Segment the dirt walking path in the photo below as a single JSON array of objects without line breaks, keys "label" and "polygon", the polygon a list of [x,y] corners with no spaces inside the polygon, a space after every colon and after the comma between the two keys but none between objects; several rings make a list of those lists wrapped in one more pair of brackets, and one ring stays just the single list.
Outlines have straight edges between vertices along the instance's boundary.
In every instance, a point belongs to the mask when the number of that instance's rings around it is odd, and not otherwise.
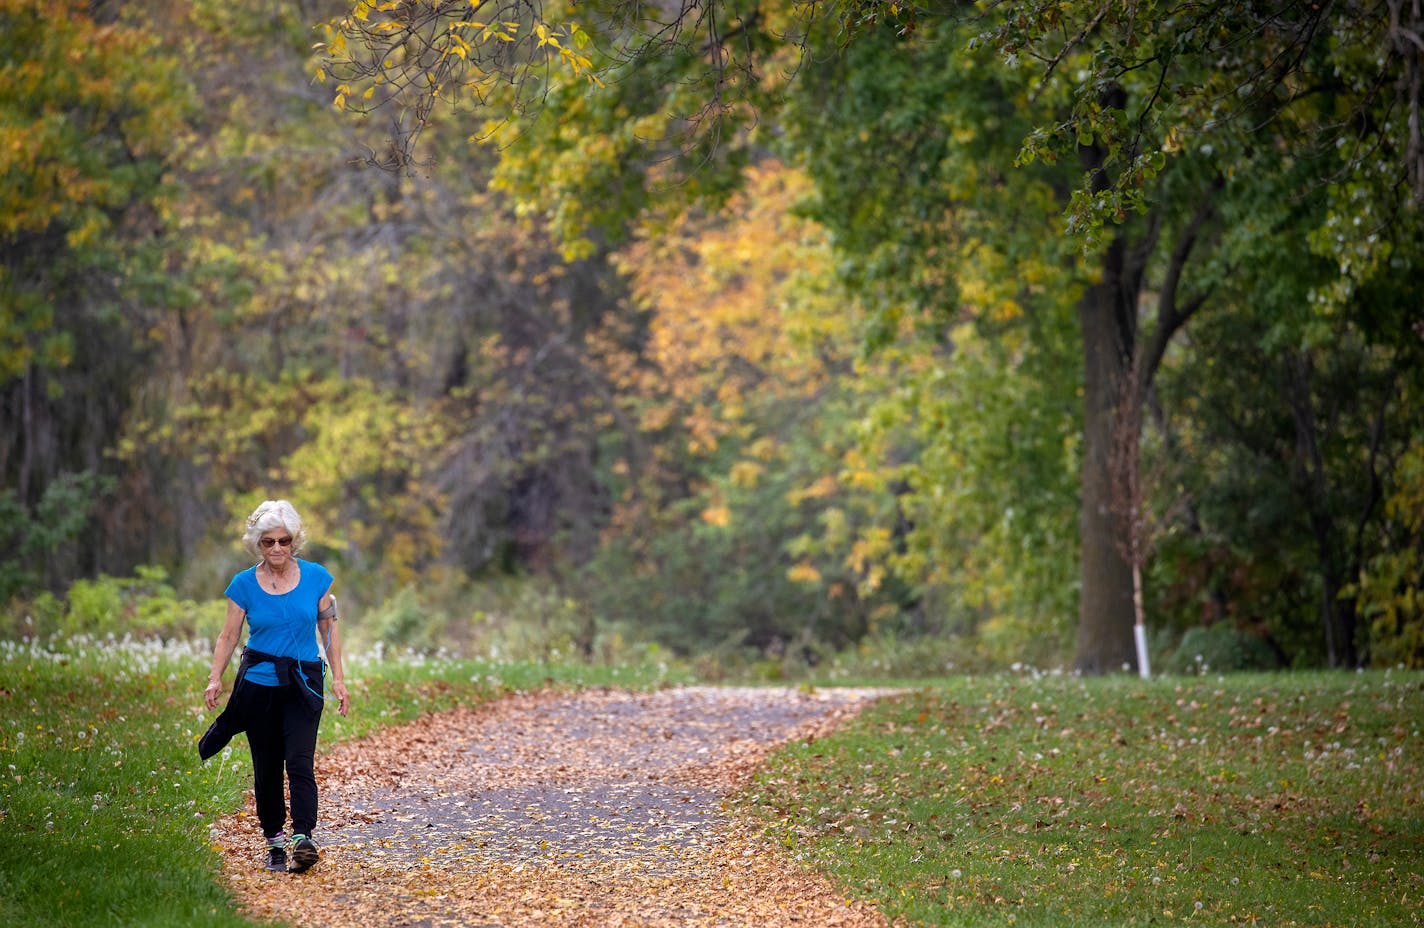
[{"label": "dirt walking path", "polygon": [[300,926],[515,928],[610,928],[614,926],[884,928],[885,920],[869,906],[851,901],[724,811],[724,800],[743,784],[768,751],[786,741],[816,736],[862,709],[875,691],[688,687],[649,693],[609,691],[522,694],[477,709],[446,712],[336,748],[319,758],[322,861],[305,875],[270,874],[259,867],[260,834],[251,808],[225,820],[214,830],[228,881],[250,915]]}]

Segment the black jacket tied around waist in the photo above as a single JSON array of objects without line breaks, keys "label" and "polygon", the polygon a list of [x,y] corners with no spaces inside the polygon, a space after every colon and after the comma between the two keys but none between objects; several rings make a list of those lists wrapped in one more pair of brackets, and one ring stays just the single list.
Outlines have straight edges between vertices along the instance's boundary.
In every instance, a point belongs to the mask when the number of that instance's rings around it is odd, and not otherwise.
[{"label": "black jacket tied around waist", "polygon": [[221,751],[235,735],[246,730],[246,724],[234,707],[233,697],[244,683],[248,669],[254,664],[269,663],[273,665],[278,679],[276,690],[288,690],[300,699],[309,715],[314,718],[322,712],[323,698],[320,689],[314,689],[309,681],[314,680],[319,688],[325,674],[322,661],[301,661],[295,658],[279,656],[244,648],[241,660],[227,704],[198,742],[198,751],[201,759],[206,760]]}]

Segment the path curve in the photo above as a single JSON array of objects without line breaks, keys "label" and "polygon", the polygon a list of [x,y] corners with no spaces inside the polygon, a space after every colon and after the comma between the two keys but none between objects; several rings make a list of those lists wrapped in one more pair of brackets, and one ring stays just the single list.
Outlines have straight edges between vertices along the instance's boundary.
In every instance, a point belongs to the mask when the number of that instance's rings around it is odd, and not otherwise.
[{"label": "path curve", "polygon": [[851,717],[885,690],[685,687],[643,693],[608,690],[517,694],[481,707],[441,713],[334,748],[320,758],[322,862],[300,877],[260,870],[252,807],[219,823],[214,832],[228,882],[249,915],[307,926],[385,926],[491,928],[611,928],[615,926],[885,928],[886,922],[871,906],[852,901],[725,811],[725,799],[742,787],[769,750],[789,741],[816,737]]}]

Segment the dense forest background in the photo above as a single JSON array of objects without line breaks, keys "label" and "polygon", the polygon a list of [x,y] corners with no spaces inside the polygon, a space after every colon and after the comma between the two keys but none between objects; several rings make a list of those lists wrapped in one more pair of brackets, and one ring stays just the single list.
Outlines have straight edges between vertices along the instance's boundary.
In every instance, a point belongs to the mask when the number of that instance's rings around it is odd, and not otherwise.
[{"label": "dense forest background", "polygon": [[572,649],[592,656],[651,643],[716,667],[788,672],[841,659],[899,674],[1026,664],[1100,671],[1135,665],[1134,620],[1165,667],[1424,666],[1424,166],[1419,117],[1423,23],[1400,2],[1297,4],[707,4],[676,10],[601,2],[572,7],[318,0],[0,0],[0,595],[8,631],[210,629],[228,576],[244,565],[240,521],[263,498],[290,498],[308,521],[309,557],[331,567],[354,636],[419,647]]}]

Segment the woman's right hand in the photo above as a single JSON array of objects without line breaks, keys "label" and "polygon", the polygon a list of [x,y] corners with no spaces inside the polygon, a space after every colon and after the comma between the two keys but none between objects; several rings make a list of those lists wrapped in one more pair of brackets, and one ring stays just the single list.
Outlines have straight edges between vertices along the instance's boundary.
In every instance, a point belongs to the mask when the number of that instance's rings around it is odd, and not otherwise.
[{"label": "woman's right hand", "polygon": [[210,680],[204,691],[204,699],[206,708],[210,710],[217,707],[219,697],[222,691],[222,685],[220,680]]}]

